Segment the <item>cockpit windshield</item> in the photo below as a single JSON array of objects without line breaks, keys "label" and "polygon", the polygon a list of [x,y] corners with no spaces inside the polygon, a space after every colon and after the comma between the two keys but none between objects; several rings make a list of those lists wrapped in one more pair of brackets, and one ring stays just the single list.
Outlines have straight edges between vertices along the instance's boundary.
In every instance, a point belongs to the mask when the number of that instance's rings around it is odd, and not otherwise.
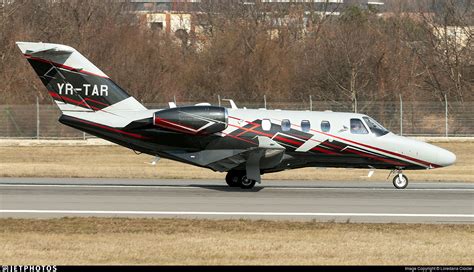
[{"label": "cockpit windshield", "polygon": [[377,136],[382,136],[388,133],[389,133],[389,131],[376,121],[373,119],[369,117],[363,117],[364,120],[371,131],[373,133]]}]

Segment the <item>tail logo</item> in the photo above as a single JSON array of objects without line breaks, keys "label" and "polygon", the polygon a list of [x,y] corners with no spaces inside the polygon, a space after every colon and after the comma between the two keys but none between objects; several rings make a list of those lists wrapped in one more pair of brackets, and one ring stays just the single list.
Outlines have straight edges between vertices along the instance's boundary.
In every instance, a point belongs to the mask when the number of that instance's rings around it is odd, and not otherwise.
[{"label": "tail logo", "polygon": [[68,83],[57,83],[58,90],[60,95],[73,95],[75,91],[76,92],[80,92],[85,96],[108,96],[108,90],[109,90],[107,85],[86,84],[82,84],[82,88],[80,87],[74,87],[72,84]]},{"label": "tail logo", "polygon": [[[85,111],[117,111],[132,110],[136,111],[145,110],[147,109],[116,84],[109,78],[98,68],[73,48],[65,45],[47,43],[17,42],[18,46],[48,91],[50,95],[61,110],[70,112]],[[119,103],[119,106],[110,107]]]}]

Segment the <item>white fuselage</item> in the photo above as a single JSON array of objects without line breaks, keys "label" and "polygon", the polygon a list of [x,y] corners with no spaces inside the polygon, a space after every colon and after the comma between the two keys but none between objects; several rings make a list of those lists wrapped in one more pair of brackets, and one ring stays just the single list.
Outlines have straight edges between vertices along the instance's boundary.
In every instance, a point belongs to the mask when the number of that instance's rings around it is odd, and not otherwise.
[{"label": "white fuselage", "polygon": [[[282,120],[289,120],[291,124],[291,129],[302,130],[301,123],[305,120],[309,121],[310,129],[307,133],[313,134],[311,139],[305,142],[302,147],[295,150],[297,152],[305,152],[318,145],[326,140],[330,142],[336,140],[370,151],[418,165],[427,169],[447,166],[453,164],[457,157],[451,152],[436,146],[420,141],[400,136],[390,132],[382,136],[378,136],[371,131],[364,119],[367,115],[355,113],[349,113],[325,111],[324,112],[308,111],[301,111],[253,109],[228,109],[229,119],[229,125],[224,133],[228,134],[237,129],[258,119],[262,120],[267,119],[274,124],[281,124]],[[351,119],[357,119],[361,120],[367,133],[363,134],[358,134],[351,131]],[[327,129],[327,123],[330,123],[329,129],[323,132],[322,125],[323,121]],[[274,135],[284,134],[286,133],[282,131]]]}]

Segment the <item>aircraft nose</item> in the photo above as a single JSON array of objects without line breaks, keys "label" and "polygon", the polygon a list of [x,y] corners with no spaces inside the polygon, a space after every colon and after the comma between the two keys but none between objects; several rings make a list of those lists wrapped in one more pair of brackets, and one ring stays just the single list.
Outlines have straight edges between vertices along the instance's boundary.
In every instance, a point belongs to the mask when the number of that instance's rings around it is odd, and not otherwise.
[{"label": "aircraft nose", "polygon": [[453,153],[447,150],[444,150],[444,149],[437,153],[438,161],[439,165],[444,166],[448,166],[454,164],[456,160],[456,155]]}]

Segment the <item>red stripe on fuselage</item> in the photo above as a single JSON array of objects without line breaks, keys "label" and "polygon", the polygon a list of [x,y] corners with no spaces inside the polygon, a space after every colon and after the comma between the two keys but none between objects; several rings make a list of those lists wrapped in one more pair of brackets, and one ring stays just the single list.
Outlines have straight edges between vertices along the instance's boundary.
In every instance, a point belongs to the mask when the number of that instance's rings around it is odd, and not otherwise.
[{"label": "red stripe on fuselage", "polygon": [[[442,167],[439,165],[430,163],[430,162],[425,161],[414,158],[401,154],[391,151],[386,150],[376,147],[371,146],[366,144],[360,143],[347,139],[337,136],[326,133],[312,129],[311,130],[311,131],[331,137],[332,137],[345,141],[362,146],[386,153],[403,158],[409,160],[416,162],[423,165],[427,167],[427,166],[431,165],[434,168]],[[229,116],[229,118],[235,119],[238,120],[242,120],[248,123],[252,123],[242,119],[234,117]],[[298,127],[301,127],[295,124],[291,124]]]},{"label": "red stripe on fuselage", "polygon": [[[253,133],[268,137],[272,139],[275,139],[279,141],[294,145],[297,148],[303,144],[305,142],[303,141],[299,142],[291,139],[285,138],[281,136],[276,136],[271,134],[263,133],[265,132],[256,131],[251,128],[246,128],[237,126],[232,124],[227,124],[230,126],[236,127],[240,129],[244,130],[247,132],[253,132]],[[239,135],[243,134],[241,133],[237,134]]]},{"label": "red stripe on fuselage", "polygon": [[[180,126],[188,128],[188,127],[184,126],[185,125],[178,124],[159,118],[155,118],[155,125],[158,121],[158,126],[162,126],[169,129],[180,132],[188,134],[198,134],[191,131],[190,131],[192,128],[189,128],[190,130],[188,130],[181,128]],[[254,145],[257,145],[257,143],[241,138],[240,137],[225,133],[226,132],[220,132],[223,134],[232,138],[250,143]]]},{"label": "red stripe on fuselage", "polygon": [[166,120],[161,118],[155,117],[155,123],[156,125],[176,131],[188,134],[198,134],[199,132],[192,128]]},{"label": "red stripe on fuselage", "polygon": [[303,143],[304,145],[304,141],[300,141],[300,142],[290,139],[280,136],[274,136],[274,140],[275,139],[289,143],[295,145],[296,147],[300,147]]},{"label": "red stripe on fuselage", "polygon": [[227,117],[238,121],[243,121],[249,124],[251,124],[256,126],[260,126],[261,125],[253,122],[248,121],[238,118],[231,116],[229,116]]},{"label": "red stripe on fuselage", "polygon": [[314,147],[310,150],[314,150],[317,151],[331,155],[339,155],[341,154],[325,149],[317,146],[315,147]]},{"label": "red stripe on fuselage", "polygon": [[[248,130],[243,130],[245,131],[243,131],[237,135],[235,136],[239,137],[244,134],[248,132]],[[252,130],[256,128],[260,126],[257,124],[253,126],[249,129],[249,130],[254,131]]]},{"label": "red stripe on fuselage", "polygon": [[248,132],[255,132],[253,133],[258,134],[269,137],[270,138],[274,136],[271,134],[269,134],[257,131],[243,127],[237,126],[238,125],[228,124],[230,126],[235,127],[240,129],[245,130]]},{"label": "red stripe on fuselage", "polygon": [[366,157],[371,158],[388,163],[393,165],[400,166],[407,166],[407,164],[405,164],[395,161],[388,159],[383,158],[370,154],[359,151],[352,149],[347,148],[342,152],[348,152],[360,155]]},{"label": "red stripe on fuselage", "polygon": [[339,151],[343,150],[341,149],[344,149],[339,146],[329,143],[326,141],[322,143],[325,147],[326,146],[331,147]]},{"label": "red stripe on fuselage", "polygon": [[94,100],[90,98],[86,97],[84,100],[90,101],[94,103],[102,105],[107,107],[111,105],[95,100]]}]

